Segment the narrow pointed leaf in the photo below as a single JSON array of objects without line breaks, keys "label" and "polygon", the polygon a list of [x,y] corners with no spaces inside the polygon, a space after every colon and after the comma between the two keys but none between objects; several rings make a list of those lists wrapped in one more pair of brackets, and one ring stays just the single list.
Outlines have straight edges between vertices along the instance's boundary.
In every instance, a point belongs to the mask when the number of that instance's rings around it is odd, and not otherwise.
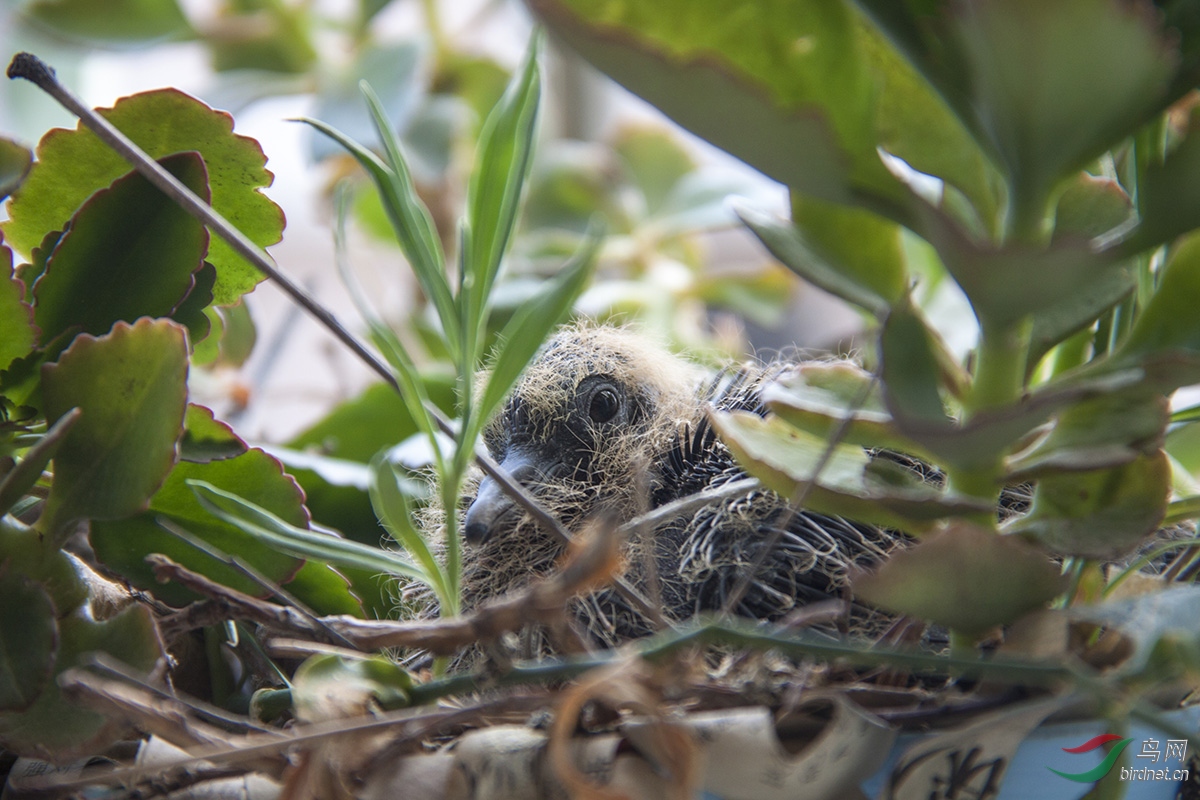
[{"label": "narrow pointed leaf", "polygon": [[456,324],[457,316],[447,314],[452,304],[450,287],[445,273],[445,260],[437,230],[429,211],[417,193],[408,165],[401,151],[401,145],[379,99],[369,85],[363,82],[361,89],[369,108],[376,133],[383,145],[389,171],[386,175],[392,181],[384,202],[398,240],[421,284],[435,304],[444,329]]},{"label": "narrow pointed leaf", "polygon": [[188,483],[201,504],[215,517],[272,547],[300,558],[316,559],[335,567],[343,566],[420,579],[424,577],[423,572],[408,561],[395,554],[379,548],[304,529],[289,523],[269,511],[230,492],[224,491],[203,481],[194,481]]},{"label": "narrow pointed leaf", "polygon": [[500,343],[479,407],[479,420],[487,419],[508,393],[545,339],[550,330],[567,314],[588,282],[603,235],[594,227],[579,250],[554,278],[546,282],[535,296],[521,305],[500,332]]},{"label": "narrow pointed leaf", "polygon": [[535,35],[522,65],[499,102],[489,115],[480,133],[474,171],[468,186],[466,251],[463,255],[464,289],[470,305],[462,311],[466,320],[480,320],[484,300],[489,297],[515,225],[521,194],[531,163],[540,93],[539,54],[541,36]]}]

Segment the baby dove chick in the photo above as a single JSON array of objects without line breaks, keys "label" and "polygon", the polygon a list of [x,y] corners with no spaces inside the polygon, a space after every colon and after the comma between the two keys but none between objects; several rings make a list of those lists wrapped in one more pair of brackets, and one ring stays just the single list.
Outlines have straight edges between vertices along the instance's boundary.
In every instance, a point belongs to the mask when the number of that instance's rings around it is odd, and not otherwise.
[{"label": "baby dove chick", "polygon": [[[790,366],[782,361],[713,378],[630,329],[607,326],[576,326],[563,329],[543,349],[484,433],[491,455],[571,531],[599,512],[620,523],[675,500],[747,477],[708,423],[708,410],[742,410],[766,414],[758,392],[764,382]],[[627,580],[659,605],[665,619],[678,622],[700,612],[719,610],[775,530],[783,528],[782,536],[733,612],[753,619],[774,620],[809,603],[843,596],[847,566],[877,564],[896,543],[896,535],[872,527],[788,507],[784,499],[766,489],[755,489],[671,518],[627,544]],[[466,609],[520,587],[553,570],[563,549],[488,477],[479,481],[462,522],[468,547],[464,555],[463,598]],[[576,600],[575,614],[593,637],[610,644],[650,633],[654,628],[611,589]]]}]

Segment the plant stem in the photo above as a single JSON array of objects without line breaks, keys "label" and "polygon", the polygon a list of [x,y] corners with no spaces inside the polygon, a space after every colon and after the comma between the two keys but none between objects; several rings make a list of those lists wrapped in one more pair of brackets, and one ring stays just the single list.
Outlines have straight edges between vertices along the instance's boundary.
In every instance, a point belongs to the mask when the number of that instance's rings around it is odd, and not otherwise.
[{"label": "plant stem", "polygon": [[[1018,399],[1023,389],[1029,345],[1032,332],[1032,318],[1027,318],[1008,326],[983,326],[978,347],[975,376],[970,390],[964,400],[963,417],[968,424],[977,413],[991,409],[1004,407]],[[951,490],[995,504],[999,499],[1002,464],[998,459],[993,463],[968,468],[952,467],[947,469],[947,485]],[[989,525],[995,524],[993,519],[980,520]]]}]

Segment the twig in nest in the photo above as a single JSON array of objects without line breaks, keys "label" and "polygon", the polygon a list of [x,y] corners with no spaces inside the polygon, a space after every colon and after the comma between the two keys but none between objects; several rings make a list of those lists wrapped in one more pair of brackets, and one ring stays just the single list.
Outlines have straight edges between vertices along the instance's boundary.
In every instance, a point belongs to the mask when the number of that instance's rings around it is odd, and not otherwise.
[{"label": "twig in nest", "polygon": [[547,745],[547,754],[558,778],[565,784],[571,796],[589,798],[593,800],[618,800],[626,795],[592,783],[580,772],[571,759],[569,746],[582,710],[589,702],[600,701],[620,710],[630,710],[649,717],[648,729],[653,733],[650,743],[655,752],[642,754],[670,777],[673,790],[671,796],[677,800],[685,800],[694,796],[699,777],[696,743],[685,728],[667,721],[662,714],[657,691],[651,688],[651,677],[645,663],[639,659],[619,661],[588,673],[561,695]]},{"label": "twig in nest", "polygon": [[212,607],[186,608],[161,623],[165,639],[177,635],[197,621],[245,619],[318,641],[369,650],[397,647],[424,649],[438,655],[448,655],[467,645],[493,640],[532,621],[553,624],[562,619],[569,598],[610,582],[620,563],[619,543],[610,525],[595,525],[587,542],[573,554],[558,573],[520,593],[489,602],[471,614],[451,619],[410,621],[364,620],[344,615],[312,618],[295,609],[254,598],[216,583],[156,553],[146,557],[160,582],[175,581],[207,598]]},{"label": "twig in nest", "polygon": [[[238,737],[192,717],[187,706],[171,698],[165,698],[145,689],[132,686],[126,682],[107,679],[79,669],[70,669],[58,679],[64,695],[73,702],[78,702],[104,714],[123,718],[179,747],[230,747]],[[257,769],[277,773],[282,764],[269,759],[252,762]],[[264,729],[256,735],[266,738],[274,737],[283,742],[287,738],[282,734]]]}]

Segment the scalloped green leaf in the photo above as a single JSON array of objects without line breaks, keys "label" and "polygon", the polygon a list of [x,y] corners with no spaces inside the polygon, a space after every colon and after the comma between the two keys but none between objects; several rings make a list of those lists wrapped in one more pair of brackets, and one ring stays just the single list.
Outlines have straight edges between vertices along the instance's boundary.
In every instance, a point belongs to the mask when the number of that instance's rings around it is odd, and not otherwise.
[{"label": "scalloped green leaf", "polygon": [[[155,159],[192,149],[201,153],[207,167],[213,207],[256,243],[263,247],[279,242],[285,222],[281,209],[259,190],[271,184],[274,175],[265,168],[266,158],[255,139],[234,134],[232,117],[172,88],[141,93],[120,99],[112,108],[98,111]],[[7,240],[19,251],[30,252],[49,231],[60,230],[93,192],[107,186],[130,169],[126,162],[81,125],[72,130],[55,129],[46,134],[37,147],[38,160],[9,206],[10,219],[2,225]],[[250,290],[265,277],[234,253],[224,241],[214,236],[207,259],[218,269],[213,302],[225,306]]]},{"label": "scalloped green leaf", "polygon": [[8,513],[18,501],[30,491],[65,440],[70,430],[82,414],[78,409],[72,409],[57,420],[33,447],[28,448],[22,459],[7,471],[0,480],[0,516]]},{"label": "scalloped green leaf", "polygon": [[[928,532],[942,517],[987,511],[989,506],[969,499],[951,496],[926,485],[899,486],[869,468],[870,458],[860,447],[836,445],[807,496],[805,506],[817,512],[836,515],[914,533]],[[748,412],[714,413],[711,417],[714,427],[745,469],[769,488],[785,497],[795,497],[811,482],[828,446],[827,441],[796,429],[776,417],[764,419]]]},{"label": "scalloped green leaf", "polygon": [[141,511],[169,473],[176,457],[176,442],[181,434],[186,402],[187,355],[184,330],[172,321],[142,319],[131,325],[119,321],[108,335],[97,338],[81,334],[57,362],[42,367],[42,396],[47,420],[52,423],[77,406],[83,413],[54,458],[55,479],[48,497],[45,520],[53,536],[74,518],[115,519]]},{"label": "scalloped green leaf", "polygon": [[[194,273],[201,268],[208,246],[208,233],[202,224],[170,201],[140,173],[130,172],[91,196],[74,214],[50,256],[34,288],[34,318],[41,331],[43,346],[68,330],[99,336],[108,332],[115,321],[132,322],[140,317],[167,317],[183,300],[195,284]],[[207,175],[202,157],[193,151],[162,158],[159,163],[204,200],[208,200]]]},{"label": "scalloped green leaf", "polygon": [[329,565],[310,560],[306,561],[284,588],[290,594],[318,615],[324,616],[342,614],[363,618],[379,618],[385,616],[390,610],[391,603],[384,603],[379,591],[373,592],[364,600],[357,597],[355,593],[359,588],[355,583]]},{"label": "scalloped green leaf", "polygon": [[27,355],[36,344],[37,330],[34,324],[32,307],[25,300],[26,288],[23,282],[16,277],[13,266],[13,255],[9,248],[0,243],[0,370],[5,369],[17,358]]},{"label": "scalloped green leaf", "polygon": [[1144,455],[1127,464],[1109,469],[1049,475],[1038,480],[1029,514],[1013,521],[1010,530],[1032,538],[1057,554],[1110,560],[1126,553],[1158,528],[1165,515],[1171,490],[1171,468],[1166,454],[1160,450],[1150,455]]},{"label": "scalloped green leaf", "polygon": [[0,137],[0,200],[4,200],[18,188],[24,180],[32,165],[33,154],[28,148],[6,137]]},{"label": "scalloped green leaf", "polygon": [[226,423],[216,420],[211,409],[194,403],[189,403],[186,411],[183,436],[180,442],[180,459],[187,462],[201,463],[237,457],[248,450],[247,444]]},{"label": "scalloped green leaf", "polygon": [[[32,706],[23,712],[12,714],[0,714],[0,743],[10,750],[60,761],[104,751],[111,742],[129,732],[130,725],[121,718],[86,709],[64,695],[56,681],[51,681]],[[60,644],[54,668],[56,678],[69,668],[81,666],[86,655],[100,651],[143,674],[151,674],[161,667],[164,653],[152,613],[144,605],[132,605],[115,616],[98,622],[84,608],[59,620]]]},{"label": "scalloped green leaf", "polygon": [[795,189],[832,202],[866,202],[903,217],[910,196],[886,170],[876,153],[877,137],[874,128],[876,81],[864,54],[861,22],[853,10],[840,3],[793,0],[750,4],[729,0],[677,1],[651,4],[597,0],[532,0],[530,7],[556,35],[601,70],[666,113],[679,124]]},{"label": "scalloped green leaf", "polygon": [[148,42],[185,35],[190,32],[190,26],[176,0],[35,0],[23,9],[23,13],[36,22],[67,38],[93,43],[113,45]]},{"label": "scalloped green leaf", "polygon": [[1060,568],[1045,554],[1014,537],[1002,536],[992,531],[965,523],[955,523],[945,530],[892,554],[876,572],[855,571],[850,580],[855,597],[885,609],[930,621],[967,634],[981,634],[994,626],[1009,623],[1045,604],[1067,588]]},{"label": "scalloped green leaf", "polygon": [[0,721],[6,713],[28,709],[47,688],[57,654],[59,642],[55,607],[46,589],[39,584],[13,571],[8,564],[0,565]]},{"label": "scalloped green leaf", "polygon": [[[935,209],[923,207],[922,216],[927,237],[937,251],[945,266],[966,295],[982,325],[995,328],[1007,327],[1026,317],[1044,315],[1054,318],[1043,324],[1069,331],[1076,329],[1075,321],[1082,317],[1080,324],[1098,315],[1096,296],[1108,297],[1105,292],[1097,292],[1089,287],[1123,281],[1128,264],[1111,253],[1096,252],[1089,240],[1079,237],[1063,237],[1044,246],[1023,244],[1015,241],[1002,245],[973,240],[955,221]],[[1075,300],[1082,292],[1084,300]]]},{"label": "scalloped green leaf", "polygon": [[1010,479],[1027,480],[1043,474],[1067,471],[1084,471],[1117,466],[1133,461],[1140,455],[1152,452],[1162,446],[1164,435],[1170,416],[1168,399],[1163,395],[1155,393],[1117,391],[1090,398],[1079,398],[1062,413],[1048,436],[1009,464]]},{"label": "scalloped green leaf", "polygon": [[880,388],[869,373],[850,363],[832,363],[812,362],[801,364],[765,385],[762,390],[762,398],[770,410],[789,423],[825,440],[841,430],[843,442],[869,448],[886,448],[917,455],[920,447],[898,431],[882,397]]},{"label": "scalloped green leaf", "polygon": [[188,328],[189,343],[195,353],[197,345],[208,337],[213,327],[207,311],[212,304],[214,287],[217,275],[215,267],[206,260],[193,275],[193,285],[187,294],[171,312],[171,318]]},{"label": "scalloped green leaf", "polygon": [[241,494],[297,528],[308,528],[309,518],[301,490],[276,459],[256,447],[234,458],[203,463],[179,462],[150,501],[148,511],[122,520],[92,522],[91,542],[98,557],[132,583],[147,590],[169,604],[182,605],[197,598],[194,594],[174,584],[158,584],[144,558],[148,553],[162,553],[178,563],[227,586],[255,596],[264,596],[265,590],[233,567],[159,526],[160,519],[222,553],[245,561],[267,578],[281,584],[293,578],[303,561],[256,540],[235,526],[213,516],[200,503],[187,483],[196,479]]}]

